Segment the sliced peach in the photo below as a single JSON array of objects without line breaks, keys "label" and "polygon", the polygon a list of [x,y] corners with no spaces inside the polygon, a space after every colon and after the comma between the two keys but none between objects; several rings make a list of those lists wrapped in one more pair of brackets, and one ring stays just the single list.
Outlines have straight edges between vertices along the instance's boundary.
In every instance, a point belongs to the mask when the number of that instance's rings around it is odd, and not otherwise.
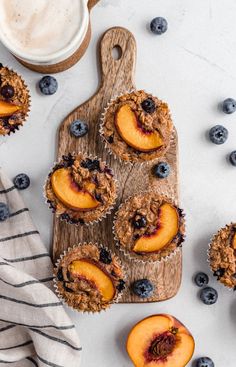
[{"label": "sliced peach", "polygon": [[91,193],[95,190],[95,184],[90,182],[86,183],[84,190],[80,190],[76,183],[74,182],[70,173],[69,169],[65,168],[62,168],[55,171],[54,172],[51,177],[51,182],[53,190],[58,199],[68,207],[74,210],[80,211],[90,210],[95,208],[101,203],[95,199]]},{"label": "sliced peach", "polygon": [[146,152],[158,149],[163,145],[163,140],[161,136],[158,132],[151,132],[144,129],[139,121],[135,113],[129,105],[124,105],[119,108],[116,114],[115,120],[115,124],[118,132],[124,141],[130,146],[140,151]]},{"label": "sliced peach", "polygon": [[184,325],[172,316],[162,314],[164,315],[153,315],[141,321],[135,325],[129,333],[126,346],[129,356],[136,367],[184,367],[191,360],[195,346],[194,340],[191,334]]},{"label": "sliced peach", "polygon": [[236,232],[233,237],[233,247],[236,251]]},{"label": "sliced peach", "polygon": [[0,117],[6,117],[11,116],[15,113],[21,110],[23,108],[20,106],[18,106],[12,103],[1,100],[0,101]]},{"label": "sliced peach", "polygon": [[157,226],[153,233],[147,235],[145,234],[138,239],[137,239],[133,248],[133,252],[155,252],[161,249],[165,246],[177,235],[179,227],[179,215],[177,209],[170,204],[166,203],[160,207],[159,212],[159,216]]},{"label": "sliced peach", "polygon": [[93,283],[101,293],[104,300],[104,301],[108,302],[112,300],[115,294],[115,289],[112,281],[108,275],[97,266],[96,265],[85,260],[75,260],[70,264],[69,269],[70,273],[75,277],[85,279]]}]

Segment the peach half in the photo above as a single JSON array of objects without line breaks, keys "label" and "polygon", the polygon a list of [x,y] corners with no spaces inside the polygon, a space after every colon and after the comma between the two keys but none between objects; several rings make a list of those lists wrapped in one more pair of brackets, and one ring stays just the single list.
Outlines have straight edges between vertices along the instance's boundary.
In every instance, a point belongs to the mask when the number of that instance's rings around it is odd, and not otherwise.
[{"label": "peach half", "polygon": [[95,184],[88,182],[85,186],[84,190],[79,189],[78,185],[74,182],[69,169],[67,168],[60,168],[53,172],[51,179],[52,188],[55,194],[61,202],[67,206],[67,207],[77,211],[84,211],[94,209],[101,203],[93,197],[93,193],[95,188]]},{"label": "peach half", "polygon": [[69,272],[73,277],[86,280],[94,285],[100,292],[104,301],[109,302],[114,298],[115,293],[115,289],[112,281],[110,277],[100,268],[95,264],[85,260],[74,260],[69,266]]},{"label": "peach half", "polygon": [[179,227],[179,215],[177,209],[169,203],[164,203],[159,210],[159,215],[157,224],[156,228],[153,232],[149,234],[145,234],[138,239],[136,241],[132,250],[137,253],[149,253],[158,251],[164,247],[173,240],[173,238],[177,235]]},{"label": "peach half", "polygon": [[191,359],[194,351],[195,345],[193,337],[185,326],[172,316],[165,314],[158,315],[154,315],[146,318],[135,325],[129,333],[126,346],[129,356],[135,367],[184,367]]},{"label": "peach half", "polygon": [[4,117],[8,117],[11,116],[17,112],[19,112],[22,108],[22,107],[6,101],[0,100],[0,118]]},{"label": "peach half", "polygon": [[115,117],[115,125],[117,130],[119,134],[126,143],[130,146],[134,148],[138,151],[147,152],[155,150],[159,148],[163,145],[163,140],[159,132],[151,132],[144,129],[138,119],[135,113],[129,105],[122,105],[118,110]]},{"label": "peach half", "polygon": [[232,244],[234,249],[236,250],[236,232],[233,236],[233,239]]}]

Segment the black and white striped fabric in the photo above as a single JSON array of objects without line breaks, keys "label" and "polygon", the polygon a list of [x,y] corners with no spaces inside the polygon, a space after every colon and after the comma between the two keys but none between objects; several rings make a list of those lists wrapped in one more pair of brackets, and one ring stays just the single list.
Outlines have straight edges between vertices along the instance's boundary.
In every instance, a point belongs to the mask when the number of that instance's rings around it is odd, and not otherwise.
[{"label": "black and white striped fabric", "polygon": [[80,342],[74,326],[64,310],[62,304],[52,290],[52,264],[50,258],[30,217],[28,208],[24,204],[18,192],[4,172],[0,168],[0,202],[6,202],[10,209],[10,219],[0,223],[0,366],[28,367],[33,366],[70,367],[79,366],[81,351]]}]

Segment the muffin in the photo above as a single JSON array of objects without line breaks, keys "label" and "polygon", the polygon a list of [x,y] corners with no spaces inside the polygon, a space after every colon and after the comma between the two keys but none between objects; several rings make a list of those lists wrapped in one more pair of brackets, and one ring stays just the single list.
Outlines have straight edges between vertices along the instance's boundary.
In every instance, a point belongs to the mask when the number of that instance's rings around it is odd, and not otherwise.
[{"label": "muffin", "polygon": [[19,129],[20,126],[22,126],[28,115],[30,104],[30,97],[28,89],[23,80],[17,73],[5,67],[0,64],[0,136],[9,135]]},{"label": "muffin", "polygon": [[105,141],[107,147],[109,147],[110,151],[123,160],[130,162],[140,162],[152,160],[163,156],[169,146],[173,126],[169,110],[168,105],[157,98],[141,90],[123,95],[112,101],[105,110],[102,116],[102,122],[100,132]]},{"label": "muffin", "polygon": [[113,228],[115,237],[118,242],[120,247],[131,259],[145,261],[160,261],[166,259],[180,247],[185,237],[185,224],[183,211],[177,207],[173,201],[164,196],[160,196],[156,193],[150,192],[130,197],[125,203],[121,205],[116,215]]},{"label": "muffin", "polygon": [[231,289],[236,290],[236,223],[232,223],[219,230],[217,234],[213,237],[210,245],[208,254],[209,258],[210,266],[213,272],[214,276],[216,276],[218,281]]},{"label": "muffin", "polygon": [[48,177],[45,187],[45,194],[50,207],[56,214],[61,219],[73,224],[86,224],[100,220],[108,214],[115,203],[116,197],[116,182],[113,176],[112,170],[103,162],[96,158],[89,157],[80,153],[78,154],[71,154],[62,157],[61,161],[54,166]]},{"label": "muffin", "polygon": [[125,287],[124,273],[120,261],[117,256],[111,254],[109,250],[102,246],[90,243],[85,243],[74,247],[64,254],[58,262],[55,271],[55,285],[60,298],[69,306],[79,311],[88,312],[99,312],[108,308],[112,303],[116,302]]}]

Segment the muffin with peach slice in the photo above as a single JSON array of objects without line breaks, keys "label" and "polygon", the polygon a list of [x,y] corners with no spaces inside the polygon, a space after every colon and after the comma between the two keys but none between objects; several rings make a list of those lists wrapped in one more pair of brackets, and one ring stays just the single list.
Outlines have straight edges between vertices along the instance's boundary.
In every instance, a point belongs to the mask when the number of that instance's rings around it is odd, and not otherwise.
[{"label": "muffin with peach slice", "polygon": [[30,98],[29,91],[23,79],[15,72],[11,70],[6,67],[0,66],[0,135],[9,135],[19,129],[23,124],[27,117],[29,112],[30,102]]},{"label": "muffin with peach slice", "polygon": [[173,126],[169,110],[168,105],[157,98],[141,90],[123,95],[110,102],[102,117],[101,134],[110,150],[110,151],[123,160],[131,163],[148,161],[163,156],[169,145]]},{"label": "muffin with peach slice", "polygon": [[186,327],[179,321],[171,315],[163,314],[158,315],[152,315],[142,320],[135,325],[129,333],[126,346],[129,356],[134,364],[135,367],[156,367],[160,366],[165,367],[184,367],[191,359],[194,352],[195,346],[194,338]]},{"label": "muffin with peach slice", "polygon": [[111,253],[107,248],[90,243],[85,243],[74,247],[64,254],[58,262],[55,271],[55,285],[60,298],[69,306],[79,311],[88,312],[99,312],[108,308],[112,303],[116,302],[125,287],[125,276],[119,258]]},{"label": "muffin with peach slice", "polygon": [[72,224],[86,224],[100,220],[109,213],[116,199],[116,182],[113,176],[112,170],[103,162],[95,157],[90,157],[80,154],[70,154],[63,156],[59,163],[54,166],[48,177],[45,187],[45,195],[49,204],[51,209],[55,212],[58,217]]},{"label": "muffin with peach slice", "polygon": [[120,207],[116,215],[113,228],[115,237],[118,242],[120,249],[124,251],[126,255],[135,260],[148,261],[160,261],[167,258],[177,250],[181,246],[185,236],[185,223],[183,211],[177,207],[175,203],[169,198],[165,196],[159,196],[157,193],[151,192],[136,195],[130,198],[124,203]]}]

